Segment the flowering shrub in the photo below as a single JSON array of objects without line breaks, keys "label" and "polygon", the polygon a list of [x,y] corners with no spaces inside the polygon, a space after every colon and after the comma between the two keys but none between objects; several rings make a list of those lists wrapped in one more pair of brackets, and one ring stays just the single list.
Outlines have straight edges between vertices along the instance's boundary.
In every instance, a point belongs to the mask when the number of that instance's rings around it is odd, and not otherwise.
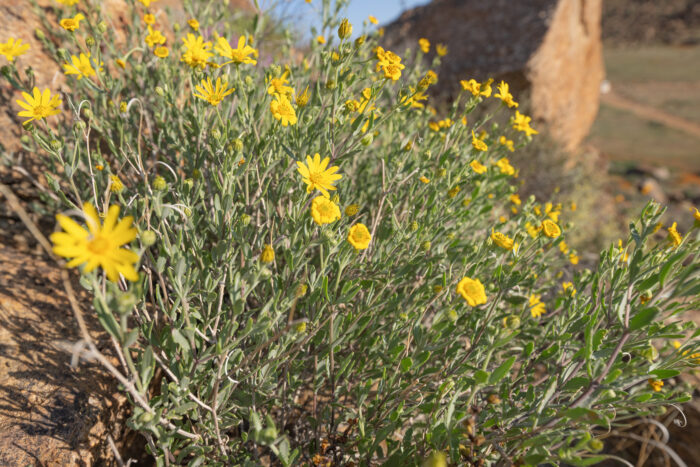
[{"label": "flowering shrub", "polygon": [[[463,90],[445,115],[435,115],[425,92],[440,79],[421,65],[427,56],[435,66],[448,51],[423,39],[402,57],[378,45],[382,30],[366,29],[353,41],[353,24],[336,18],[342,3],[312,2],[322,12],[323,28],[299,60],[291,60],[290,46],[271,57],[262,34],[266,17],[258,16],[247,29],[232,31],[225,2],[185,3],[189,21],[170,25],[156,1],[130,2],[131,25],[120,43],[103,19],[98,2],[65,0],[59,12],[61,28],[39,35],[66,73],[66,90],[36,88],[15,68],[25,50],[11,38],[2,53],[11,58],[4,74],[18,91],[18,111],[38,153],[46,156],[48,182],[63,204],[52,239],[55,253],[80,270],[81,284],[94,295],[93,309],[114,343],[120,367],[110,367],[133,403],[132,427],[143,433],[158,464],[406,465],[489,464],[498,462],[590,465],[606,458],[593,432],[689,399],[675,377],[698,365],[700,346],[694,324],[683,321],[683,311],[699,307],[698,224],[683,235],[676,227],[658,232],[663,209],[650,203],[622,242],[602,252],[595,270],[581,269],[577,253],[567,245],[567,208],[517,193],[518,171],[507,157],[537,134],[505,83],[462,81]],[[478,121],[470,121],[473,109],[490,101],[497,110]]]}]

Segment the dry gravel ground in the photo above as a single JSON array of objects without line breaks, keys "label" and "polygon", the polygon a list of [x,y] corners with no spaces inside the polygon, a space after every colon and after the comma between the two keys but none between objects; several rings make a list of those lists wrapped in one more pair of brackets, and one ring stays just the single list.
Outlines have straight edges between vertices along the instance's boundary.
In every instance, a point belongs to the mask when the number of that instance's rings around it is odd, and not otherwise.
[{"label": "dry gravel ground", "polygon": [[[127,400],[118,390],[113,378],[95,364],[82,360],[76,368],[71,367],[72,347],[79,339],[77,326],[61,282],[58,266],[41,251],[4,199],[0,198],[0,434],[0,466],[22,466],[113,465],[114,459],[108,440],[109,435],[114,439],[125,458],[141,456],[144,444],[126,432],[124,422]],[[101,343],[108,355],[109,349],[96,320],[88,313],[93,336],[102,336]],[[30,188],[23,184],[14,184],[17,190],[26,194]],[[15,181],[5,173],[0,168],[0,181]],[[81,303],[89,303],[88,297],[81,297]]]}]

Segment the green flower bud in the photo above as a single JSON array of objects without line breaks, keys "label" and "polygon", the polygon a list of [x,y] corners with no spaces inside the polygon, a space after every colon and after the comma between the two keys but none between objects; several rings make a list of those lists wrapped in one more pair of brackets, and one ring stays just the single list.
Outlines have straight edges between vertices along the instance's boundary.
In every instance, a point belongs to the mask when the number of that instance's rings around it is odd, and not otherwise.
[{"label": "green flower bud", "polygon": [[245,77],[244,82],[247,87],[250,88],[253,86],[254,82],[251,76],[249,76],[249,75]]},{"label": "green flower bud", "polygon": [[646,349],[642,351],[642,356],[647,359],[650,363],[652,363],[659,357],[659,353],[657,349],[651,344],[649,344],[649,345]]},{"label": "green flower bud", "polygon": [[157,239],[157,236],[155,232],[151,230],[146,230],[140,234],[140,238],[143,245],[143,246],[148,247],[154,245]]},{"label": "green flower bud", "polygon": [[74,125],[74,130],[77,132],[85,130],[86,126],[85,122],[82,120],[78,120]]},{"label": "green flower bud", "polygon": [[123,313],[129,312],[138,302],[138,298],[134,294],[130,292],[126,292],[119,295],[117,301],[120,311]]},{"label": "green flower bud", "polygon": [[364,146],[369,146],[373,141],[373,134],[369,133],[369,134],[364,135],[362,139],[361,140],[361,144]]},{"label": "green flower bud", "polygon": [[336,80],[328,80],[325,85],[326,89],[330,90],[334,90],[337,86],[337,83],[334,81]]},{"label": "green flower bud", "polygon": [[427,149],[423,154],[423,158],[426,160],[427,160],[431,159],[432,155],[432,154],[431,150]]},{"label": "green flower bud", "polygon": [[181,27],[179,23],[175,23],[173,26],[174,33],[175,31],[176,33],[180,31]]},{"label": "green flower bud", "polygon": [[418,230],[419,226],[419,225],[416,221],[412,221],[410,226],[410,230],[414,232]]},{"label": "green flower bud", "polygon": [[442,177],[446,176],[447,172],[448,171],[444,168],[440,168],[436,173],[436,174],[438,177]]},{"label": "green flower bud", "polygon": [[41,29],[37,28],[34,30],[35,36],[38,40],[42,41],[46,38],[44,33]]},{"label": "green flower bud", "polygon": [[298,333],[302,333],[306,332],[307,327],[307,323],[305,322],[301,322],[303,323],[298,323],[295,327],[295,331]]},{"label": "green flower bud", "polygon": [[215,139],[217,140],[221,138],[221,132],[218,128],[214,128],[211,132],[211,136]]},{"label": "green flower bud", "polygon": [[366,35],[362,35],[357,38],[356,38],[354,42],[354,46],[357,48],[361,47],[364,43],[366,39]]},{"label": "green flower bud", "polygon": [[431,249],[431,242],[429,241],[425,241],[421,244],[421,248],[425,251],[427,252],[428,251]]},{"label": "green flower bud", "polygon": [[90,108],[85,108],[84,110],[83,108],[83,113],[84,117],[88,119],[92,119],[93,115],[93,113]]},{"label": "green flower bud", "polygon": [[90,36],[88,36],[85,40],[85,42],[88,47],[92,47],[95,45],[95,41],[94,37]]},{"label": "green flower bud", "polygon": [[183,181],[184,185],[188,187],[190,189],[192,189],[194,184],[193,179],[189,178],[188,178]]},{"label": "green flower bud", "polygon": [[503,327],[507,329],[514,330],[520,327],[521,322],[520,318],[516,315],[509,315],[503,319]]},{"label": "green flower bud", "polygon": [[456,322],[458,318],[458,314],[457,313],[454,309],[450,309],[447,313],[447,317],[451,320],[449,321]]},{"label": "green flower bud", "polygon": [[251,220],[251,216],[245,213],[243,213],[240,217],[239,219],[243,226],[247,226],[250,224]]},{"label": "green flower bud", "polygon": [[104,34],[107,30],[108,28],[108,24],[104,21],[100,21],[97,26],[97,30],[100,34]]},{"label": "green flower bud", "polygon": [[238,138],[237,138],[232,141],[233,149],[236,151],[234,152],[239,152],[243,150],[244,146],[244,144],[242,140]]},{"label": "green flower bud", "polygon": [[187,217],[191,217],[193,213],[191,209],[189,207],[185,207],[183,210],[185,214]]},{"label": "green flower bud", "polygon": [[164,97],[165,93],[165,90],[160,86],[156,86],[155,89],[156,94],[161,97]]},{"label": "green flower bud", "polygon": [[126,101],[122,101],[119,105],[119,109],[121,113],[126,113],[128,109],[128,105]]},{"label": "green flower bud", "polygon": [[260,274],[261,278],[265,279],[269,279],[272,275],[272,271],[268,268],[264,266],[260,268]]},{"label": "green flower bud", "polygon": [[50,141],[50,147],[55,151],[59,151],[62,147],[62,142],[54,139]]},{"label": "green flower bud", "polygon": [[588,443],[588,449],[593,452],[600,452],[604,448],[604,444],[600,439],[594,438],[595,439],[591,439]]},{"label": "green flower bud", "polygon": [[[31,138],[27,135],[25,134],[20,137],[20,141],[23,145],[27,145],[30,144],[31,140]],[[23,124],[23,128],[24,126],[26,130],[30,131],[34,128],[31,125],[31,121],[27,124],[31,126],[28,128]]]},{"label": "green flower bud", "polygon": [[154,180],[152,185],[155,190],[160,191],[166,190],[168,185],[165,179],[161,176],[156,176]]}]

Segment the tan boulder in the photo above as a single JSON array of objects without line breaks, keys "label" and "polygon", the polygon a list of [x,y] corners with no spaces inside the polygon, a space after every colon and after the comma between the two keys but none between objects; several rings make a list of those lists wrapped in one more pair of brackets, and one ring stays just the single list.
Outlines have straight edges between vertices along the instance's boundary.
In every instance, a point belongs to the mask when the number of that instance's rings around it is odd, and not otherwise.
[{"label": "tan boulder", "polygon": [[474,78],[483,80],[490,77],[509,82],[517,100],[529,104],[524,108],[541,124],[546,124],[552,137],[570,150],[576,148],[588,133],[598,110],[600,84],[604,76],[601,36],[601,16],[602,0],[465,0],[434,0],[427,5],[407,11],[385,29],[388,46],[400,51],[406,46],[415,48],[417,39],[424,36],[433,44],[442,43],[447,45],[449,52],[438,72],[440,77],[439,94],[454,95],[460,79]]}]

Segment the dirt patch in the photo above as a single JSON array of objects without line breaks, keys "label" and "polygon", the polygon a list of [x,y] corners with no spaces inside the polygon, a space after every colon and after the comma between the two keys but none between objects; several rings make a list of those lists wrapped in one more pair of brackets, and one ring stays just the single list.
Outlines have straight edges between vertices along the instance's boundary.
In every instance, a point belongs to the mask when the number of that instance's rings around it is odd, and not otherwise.
[{"label": "dirt patch", "polygon": [[603,37],[606,43],[619,45],[663,43],[670,44],[700,44],[700,0],[605,0],[603,14]]}]

